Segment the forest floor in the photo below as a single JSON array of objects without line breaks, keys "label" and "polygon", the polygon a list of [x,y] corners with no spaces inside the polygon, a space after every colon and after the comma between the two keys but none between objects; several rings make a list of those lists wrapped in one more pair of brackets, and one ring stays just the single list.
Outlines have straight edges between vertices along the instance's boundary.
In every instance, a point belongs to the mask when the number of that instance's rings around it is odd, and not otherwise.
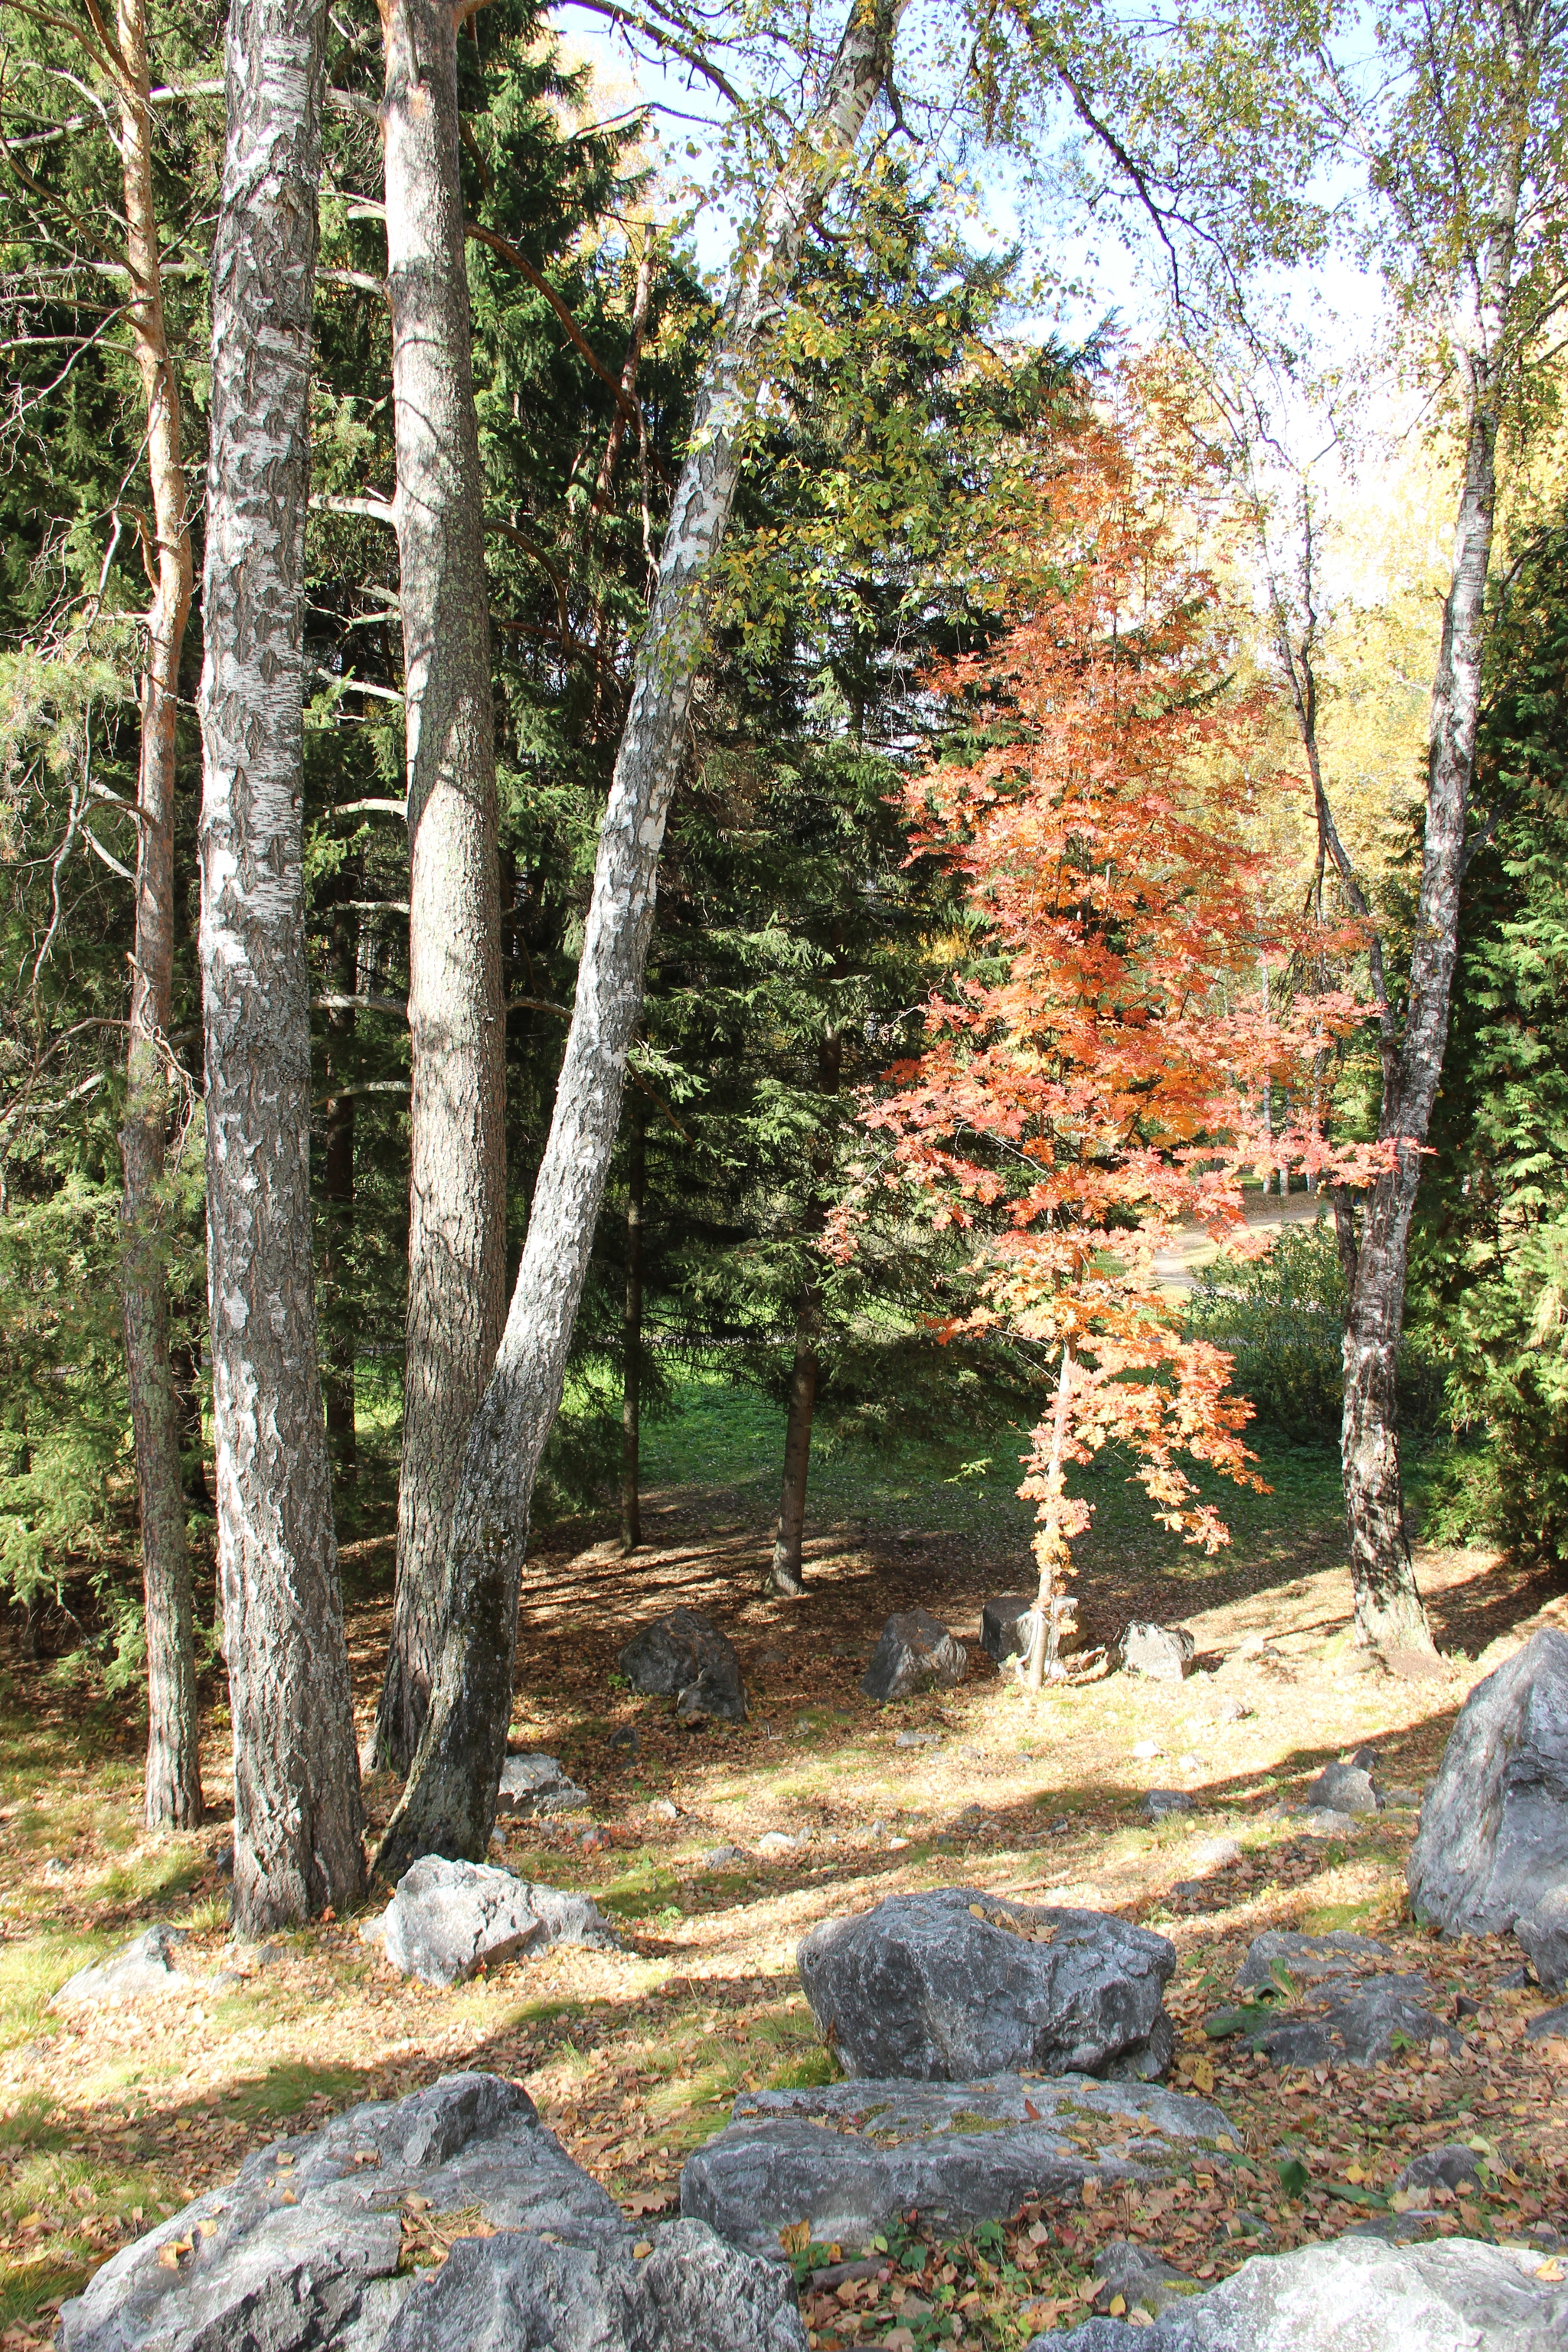
[{"label": "forest floor", "polygon": [[[1448,1662],[1427,1681],[1391,1679],[1353,1651],[1331,1464],[1285,1450],[1266,1461],[1274,1494],[1241,1499],[1233,1549],[1212,1562],[1179,1553],[1104,1477],[1100,1528],[1084,1550],[1083,1609],[1091,1642],[1131,1615],[1181,1621],[1196,1639],[1195,1672],[1179,1686],[1119,1677],[1031,1700],[989,1665],[975,1640],[983,1601],[1019,1585],[1028,1523],[996,1450],[980,1473],[960,1447],[845,1452],[820,1465],[805,1601],[765,1601],[757,1590],[777,1435],[772,1418],[712,1388],[651,1442],[645,1549],[628,1562],[605,1526],[558,1528],[535,1554],[522,1611],[512,1747],[555,1754],[590,1793],[587,1811],[512,1832],[504,1857],[521,1874],[591,1891],[626,1934],[625,1954],[557,1951],[443,1992],[394,1976],[349,1919],[233,1947],[217,1861],[227,1800],[226,1723],[214,1685],[205,1764],[210,1825],[190,1837],[149,1837],[140,1827],[136,1711],[10,1654],[0,1698],[0,2347],[47,2342],[56,2305],[121,2242],[236,2169],[244,2152],[362,2098],[399,2095],[457,2067],[489,2067],[524,2083],[563,2143],[637,2218],[673,2211],[683,2157],[723,2123],[740,2088],[825,2081],[832,2072],[794,1974],[795,1944],[816,1919],[944,1883],[1110,1910],[1167,1933],[1181,1957],[1168,2000],[1179,2033],[1172,2082],[1215,2096],[1231,2117],[1242,2160],[1160,2189],[1024,2211],[1011,2231],[950,2246],[910,2238],[889,2278],[804,2294],[814,2346],[996,2347],[1084,2315],[1108,2236],[1143,2238],[1195,2277],[1365,2221],[1415,2149],[1458,2136],[1491,2158],[1497,2191],[1452,2205],[1433,2226],[1507,2238],[1546,2222],[1568,2236],[1568,2043],[1525,2039],[1542,1995],[1501,1986],[1520,1957],[1510,1944],[1436,1944],[1412,1927],[1403,1889],[1415,1811],[1388,1811],[1344,1835],[1312,1835],[1289,1811],[1325,1761],[1371,1744],[1389,1781],[1420,1788],[1469,1687],[1537,1623],[1568,1624],[1561,1575],[1528,1574],[1476,1551],[1424,1549],[1419,1572]],[[1422,2049],[1363,2074],[1286,2075],[1203,2029],[1254,1934],[1284,1926],[1373,1932],[1432,1980],[1444,2015],[1462,1990],[1477,2002],[1459,2060]],[[731,1634],[752,1696],[748,1723],[689,1732],[618,1682],[616,1655],[636,1624],[679,1602],[709,1612]],[[918,1601],[971,1644],[971,1674],[958,1690],[878,1708],[856,1686],[885,1617]],[[187,1928],[182,1990],[132,2009],[62,2014],[47,2004],[67,1975],[158,1919]],[[368,1730],[386,1630],[384,1537],[345,1547],[357,1708]],[[1156,1828],[1140,1811],[1151,1785],[1187,1791],[1194,1811]],[[383,1820],[395,1790],[373,1778],[366,1800]],[[763,1859],[756,1846],[769,1830],[800,1841]]]}]

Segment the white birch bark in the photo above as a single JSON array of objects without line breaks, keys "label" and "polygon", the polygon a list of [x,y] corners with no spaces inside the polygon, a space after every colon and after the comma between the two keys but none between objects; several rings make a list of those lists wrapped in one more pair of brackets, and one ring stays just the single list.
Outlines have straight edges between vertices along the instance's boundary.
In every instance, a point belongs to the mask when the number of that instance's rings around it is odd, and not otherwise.
[{"label": "white birch bark", "polygon": [[889,68],[895,29],[907,0],[855,0],[816,112],[797,135],[746,239],[695,410],[691,446],[677,488],[661,553],[656,601],[637,662],[632,696],[603,823],[572,1023],[524,1249],[494,1372],[470,1429],[447,1554],[443,1641],[432,1706],[404,1795],[377,1854],[377,1868],[394,1875],[424,1852],[478,1856],[489,1839],[510,1717],[518,1601],[534,1475],[560,1401],[568,1351],[618,1119],[626,1054],[639,1007],[663,835],[702,655],[710,572],[730,516],[758,362],[786,305],[804,235],[852,150]]},{"label": "white birch bark", "polygon": [[213,359],[204,615],[201,962],[205,994],[209,1285],[219,1549],[235,1754],[235,1927],[244,1936],[358,1899],[363,1885],[363,1820],[316,1342],[309,1166],[310,1051],[301,858],[303,560],[309,480],[308,404],[317,227],[325,0],[231,0],[226,36],[227,144],[211,269]]},{"label": "white birch bark", "polygon": [[410,861],[411,1187],[405,1403],[394,1623],[375,1736],[378,1762],[405,1772],[423,1728],[442,1626],[442,1562],[468,1427],[489,1377],[505,1317],[504,1012],[499,939],[500,880],[482,482],[472,383],[469,310],[460,181],[455,12],[447,0],[383,0],[384,181],[391,312]]},{"label": "white birch bark", "polygon": [[1460,892],[1481,691],[1486,593],[1494,532],[1497,442],[1503,394],[1514,356],[1515,254],[1535,59],[1526,33],[1541,29],[1541,9],[1499,0],[1500,61],[1509,99],[1480,212],[1488,231],[1478,257],[1475,314],[1467,352],[1468,431],[1451,579],[1433,689],[1424,849],[1405,1016],[1397,1053],[1386,1054],[1379,1134],[1399,1143],[1397,1164],[1359,1204],[1336,1202],[1336,1219],[1349,1278],[1342,1454],[1358,1641],[1393,1657],[1430,1653],[1432,1637],[1416,1586],[1404,1511],[1397,1412],[1397,1356],[1403,1328],[1410,1227],[1419,1182],[1421,1157],[1440,1079],[1458,947]]}]

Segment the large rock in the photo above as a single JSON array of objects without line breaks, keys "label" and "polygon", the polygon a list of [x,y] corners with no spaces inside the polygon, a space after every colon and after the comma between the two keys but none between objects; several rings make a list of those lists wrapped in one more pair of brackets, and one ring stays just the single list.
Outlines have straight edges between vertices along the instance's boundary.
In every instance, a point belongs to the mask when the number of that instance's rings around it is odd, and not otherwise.
[{"label": "large rock", "polygon": [[618,1669],[634,1689],[645,1695],[673,1696],[679,1715],[691,1721],[707,1716],[728,1720],[743,1720],[749,1711],[738,1656],[728,1638],[707,1617],[680,1607],[639,1630],[618,1654]]},{"label": "large rock", "polygon": [[[987,1601],[983,1607],[981,1622],[981,1646],[999,1666],[1011,1657],[1022,1655],[1027,1644],[1029,1628],[1025,1622],[1036,1605],[1032,1597],[1006,1595]],[[1065,1658],[1081,1649],[1082,1638],[1077,1619],[1077,1597],[1063,1594],[1058,1615],[1058,1654]]]},{"label": "large rock", "polygon": [[384,1911],[361,1931],[366,1939],[379,1942],[392,1966],[431,1985],[447,1986],[471,1977],[481,1964],[495,1967],[525,1952],[537,1954],[558,1943],[620,1950],[622,1944],[590,1897],[521,1880],[501,1868],[426,1855],[411,1865]]},{"label": "large rock", "polygon": [[555,1758],[539,1753],[507,1758],[502,1768],[496,1805],[497,1818],[548,1818],[587,1805],[587,1792],[571,1780]]},{"label": "large rock", "polygon": [[858,1688],[871,1700],[887,1702],[929,1689],[956,1687],[965,1677],[968,1652],[935,1617],[920,1608],[892,1615],[888,1620]]},{"label": "large rock", "polygon": [[1416,1917],[1454,1933],[1486,1934],[1515,1929],[1528,1947],[1538,1913],[1550,1925],[1552,1903],[1568,1886],[1568,1634],[1544,1630],[1470,1692],[1447,1742],[1439,1772],[1423,1804],[1419,1831],[1406,1867],[1409,1890]]},{"label": "large rock", "polygon": [[1378,1940],[1341,1929],[1313,1936],[1292,1931],[1266,1930],[1254,1938],[1234,1981],[1237,1990],[1314,1985],[1327,1979],[1351,1976],[1389,1957],[1388,1947]]},{"label": "large rock", "polygon": [[1526,1953],[1542,1987],[1554,1991],[1568,1986],[1568,1885],[1560,1885],[1547,1888],[1514,1923],[1515,1935]]},{"label": "large rock", "polygon": [[688,2159],[681,2175],[681,2210],[756,2252],[778,2252],[781,2231],[805,2221],[817,2242],[859,2244],[912,2210],[939,2235],[966,2234],[975,2223],[1011,2217],[1027,2198],[1077,2196],[1085,2182],[1151,2179],[1191,2168],[1195,2152],[1233,2154],[1238,2144],[1225,2113],[1210,2103],[1163,2090],[1069,2077],[1041,2081],[1000,2075],[951,2085],[859,2080],[815,2090],[746,2093],[735,2101],[731,2124]]},{"label": "large rock", "polygon": [[603,2189],[564,2155],[521,2089],[489,2074],[455,2074],[398,2103],[360,2105],[310,2136],[279,2142],[247,2159],[237,2181],[207,2194],[115,2256],[60,2313],[60,2352],[806,2352],[787,2272],[739,2252],[690,2221],[651,2233],[651,2252],[639,2260],[626,2222]]},{"label": "large rock", "polygon": [[153,1994],[174,1990],[190,1982],[189,1978],[174,1967],[172,1956],[174,1948],[185,1939],[185,1932],[159,1924],[150,1927],[108,1959],[84,1967],[61,1986],[53,1997],[49,2006],[60,2008],[120,2005]]},{"label": "large rock", "polygon": [[1400,2246],[1353,2235],[1283,2254],[1256,2257],[1224,2282],[1161,2314],[1152,2326],[1134,2328],[1123,2320],[1093,2319],[1077,2330],[1033,2338],[1032,2352],[1561,2352],[1568,2336],[1568,2284],[1555,2284],[1541,2253],[1456,2238]]},{"label": "large rock", "polygon": [[1005,1595],[988,1601],[984,1604],[981,1620],[981,1646],[998,1665],[1012,1656],[1021,1654],[1026,1643],[1026,1629],[1020,1629],[1019,1620],[1029,1613],[1035,1604],[1031,1596]]},{"label": "large rock", "polygon": [[1304,1801],[1307,1810],[1326,1810],[1352,1815],[1372,1814],[1380,1810],[1380,1800],[1369,1770],[1352,1762],[1337,1761],[1327,1766],[1308,1789]]},{"label": "large rock", "polygon": [[1144,1620],[1129,1622],[1116,1646],[1115,1662],[1125,1672],[1162,1681],[1181,1682],[1187,1673],[1194,1652],[1194,1637],[1184,1628],[1166,1628]]},{"label": "large rock", "polygon": [[997,2073],[1102,2074],[1114,2066],[1131,2074],[1163,2071],[1171,2050],[1171,2030],[1161,2003],[1176,1961],[1167,1938],[1094,1911],[1010,1903],[972,1888],[948,1888],[927,1894],[891,1896],[867,1913],[824,1921],[803,1939],[796,1953],[801,1979],[819,2027],[849,2074],[884,2078],[964,2081]]},{"label": "large rock", "polygon": [[1257,2011],[1221,2013],[1210,2021],[1211,2031],[1221,2032],[1234,2021],[1254,2050],[1262,2052],[1279,2068],[1344,2064],[1369,2067],[1409,2049],[1425,2050],[1436,2040],[1455,2053],[1463,2045],[1459,2032],[1423,2005],[1433,1997],[1429,1981],[1417,1974],[1348,1979],[1330,1976],[1316,1992],[1259,2022]]}]

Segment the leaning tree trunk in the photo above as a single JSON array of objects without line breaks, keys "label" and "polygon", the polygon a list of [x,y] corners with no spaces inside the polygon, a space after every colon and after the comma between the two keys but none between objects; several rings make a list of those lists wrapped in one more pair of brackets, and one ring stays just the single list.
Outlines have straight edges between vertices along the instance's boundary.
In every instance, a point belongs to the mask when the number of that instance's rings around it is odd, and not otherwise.
[{"label": "leaning tree trunk", "polygon": [[384,0],[385,194],[392,330],[410,866],[411,1151],[408,1305],[396,1578],[391,1643],[375,1736],[378,1762],[405,1772],[424,1727],[443,1623],[443,1558],[468,1427],[490,1374],[505,1316],[504,1010],[500,948],[500,879],[481,472],[471,375],[469,310],[460,184],[455,12],[447,0]]},{"label": "leaning tree trunk", "polygon": [[317,1347],[309,1168],[310,1053],[301,845],[304,538],[309,481],[308,417],[326,0],[230,0],[226,36],[226,144],[211,268],[212,369],[204,616],[201,958],[205,997],[209,1297],[219,1544],[234,1743],[236,1930],[249,1937],[329,1906],[348,1909],[363,1891],[363,1814],[337,1563]]},{"label": "leaning tree trunk", "polygon": [[618,1119],[626,1059],[640,1003],[663,834],[702,653],[710,572],[734,497],[757,366],[787,301],[804,233],[851,151],[889,67],[894,29],[906,0],[855,0],[817,113],[797,136],[748,237],[694,412],[691,442],[666,530],[654,607],[638,653],[631,700],[603,823],[571,1028],[519,1273],[495,1370],[469,1433],[446,1558],[442,1647],[432,1706],[405,1790],[378,1853],[377,1867],[393,1874],[423,1853],[479,1856],[489,1840],[510,1717],[518,1601],[534,1475],[560,1402],[568,1351]]},{"label": "leaning tree trunk", "polygon": [[166,1042],[172,993],[174,940],[174,824],[178,677],[193,586],[193,559],[186,513],[178,388],[167,343],[153,181],[153,131],[144,0],[121,0],[116,26],[121,64],[121,139],[130,287],[129,320],[142,389],[155,541],[155,593],[147,618],[147,655],[141,692],[138,846],[125,1112],[121,1139],[123,1172],[123,1300],[128,1384],[139,1492],[148,1675],[148,1742],[144,1787],[144,1818],[151,1828],[195,1826],[202,1815],[191,1568],[181,1462],[181,1420],[170,1352],[170,1320],[160,1196],[165,1164],[172,1055]]}]

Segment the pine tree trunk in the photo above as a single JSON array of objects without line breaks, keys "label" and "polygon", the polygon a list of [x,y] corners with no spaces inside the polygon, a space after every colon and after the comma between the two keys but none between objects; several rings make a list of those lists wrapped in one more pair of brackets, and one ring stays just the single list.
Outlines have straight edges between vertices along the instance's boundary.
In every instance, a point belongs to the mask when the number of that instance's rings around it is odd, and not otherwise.
[{"label": "pine tree trunk", "polygon": [[166,339],[153,181],[153,131],[144,0],[120,0],[116,28],[121,65],[121,139],[131,298],[128,315],[143,395],[155,539],[155,593],[147,618],[147,660],[141,686],[138,846],[126,1107],[121,1139],[123,1172],[123,1297],[129,1399],[135,1446],[144,1587],[149,1724],[143,1809],[148,1827],[192,1827],[202,1818],[192,1578],[180,1454],[180,1415],[173,1372],[160,1194],[164,1174],[172,1056],[165,1043],[172,995],[174,941],[174,825],[178,677],[194,580],[181,443],[179,393]]},{"label": "pine tree trunk", "polygon": [[805,1591],[802,1570],[802,1550],[814,1410],[820,1367],[816,1343],[821,1328],[817,1286],[809,1283],[804,1288],[798,1308],[794,1358],[788,1401],[781,1500],[776,1536],[763,1591],[777,1597],[798,1597]]},{"label": "pine tree trunk", "polygon": [[635,1550],[642,1541],[640,1517],[640,1442],[641,1360],[643,1341],[643,1230],[646,1188],[646,1150],[644,1123],[639,1116],[633,1119],[629,1141],[626,1232],[626,1268],[623,1346],[623,1439],[621,1499],[622,1546],[626,1553]]},{"label": "pine tree trunk", "polygon": [[301,845],[304,536],[309,483],[309,404],[326,0],[231,0],[226,36],[227,142],[211,268],[213,357],[204,593],[202,917],[207,1123],[208,1265],[219,1547],[234,1744],[236,1931],[252,1937],[329,1906],[347,1911],[363,1892],[363,1817],[318,1362],[309,1173],[310,1049]]},{"label": "pine tree trunk", "polygon": [[412,1055],[409,1281],[396,1580],[392,1636],[375,1738],[379,1762],[405,1772],[424,1726],[443,1620],[443,1557],[468,1426],[490,1373],[505,1316],[504,1026],[490,654],[483,548],[483,490],[471,377],[469,310],[460,184],[455,14],[447,0],[384,0],[385,190],[391,310],[410,846],[409,1013]]},{"label": "pine tree trunk", "polygon": [[[327,1206],[322,1251],[322,1280],[331,1304],[336,1310],[324,1350],[323,1385],[329,1454],[339,1488],[352,1488],[357,1482],[356,1351],[352,1324],[342,1312],[355,1202],[355,1097],[346,1091],[330,1096],[325,1104],[324,1186]],[[348,909],[340,908],[333,912],[331,967],[334,993],[353,996],[359,947]],[[328,1010],[328,1083],[347,1086],[348,1048],[354,1035],[356,1014],[352,1003]]]},{"label": "pine tree trunk", "polygon": [[489,1840],[510,1717],[518,1601],[534,1475],[560,1402],[568,1351],[616,1129],[626,1054],[638,1013],[664,828],[703,651],[710,576],[734,498],[756,369],[786,304],[805,231],[852,149],[889,64],[893,34],[905,0],[855,1],[818,111],[796,138],[747,241],[694,412],[690,450],[677,487],[601,834],[572,1024],[519,1273],[494,1372],[469,1432],[446,1559],[440,1659],[431,1708],[405,1790],[376,1860],[391,1874],[422,1853],[479,1856]]}]

